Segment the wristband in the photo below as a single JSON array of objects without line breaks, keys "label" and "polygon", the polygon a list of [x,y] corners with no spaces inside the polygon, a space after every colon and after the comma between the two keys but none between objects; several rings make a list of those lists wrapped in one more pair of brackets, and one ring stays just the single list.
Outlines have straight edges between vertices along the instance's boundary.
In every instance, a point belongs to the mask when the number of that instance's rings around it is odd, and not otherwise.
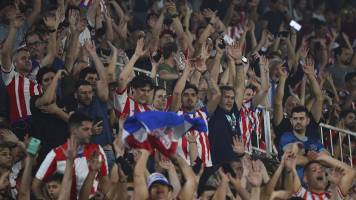
[{"label": "wristband", "polygon": [[53,33],[57,31],[57,29],[49,29],[47,30],[49,33]]},{"label": "wristband", "polygon": [[193,142],[188,141],[189,144],[193,143],[197,144],[197,141],[193,141]]}]

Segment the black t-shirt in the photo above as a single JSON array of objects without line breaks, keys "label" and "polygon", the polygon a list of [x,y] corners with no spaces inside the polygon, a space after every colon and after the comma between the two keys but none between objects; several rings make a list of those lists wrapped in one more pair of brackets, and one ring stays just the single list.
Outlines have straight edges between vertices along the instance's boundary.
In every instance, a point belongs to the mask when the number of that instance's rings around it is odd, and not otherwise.
[{"label": "black t-shirt", "polygon": [[50,150],[61,145],[66,142],[66,140],[69,136],[69,132],[67,122],[66,122],[57,116],[52,114],[47,114],[40,111],[35,105],[36,100],[41,96],[37,95],[30,98],[30,107],[32,115],[33,125],[33,133],[30,135],[41,140],[41,146],[39,154],[39,161],[42,162],[42,161]]},{"label": "black t-shirt", "polygon": [[237,156],[233,151],[232,146],[233,136],[237,135],[241,135],[239,125],[240,115],[235,103],[231,111],[226,113],[219,105],[212,115],[209,121],[209,140],[212,159],[213,165],[220,164],[231,161]]},{"label": "black t-shirt", "polygon": [[[283,133],[288,132],[292,132],[293,130],[293,128],[289,118],[284,117],[279,125],[274,125],[274,129],[276,136],[275,142],[276,146],[280,145],[278,144]],[[314,118],[310,113],[310,122],[306,130],[306,136],[309,137],[317,139],[321,138],[320,137],[319,126],[319,122],[316,122]]]}]

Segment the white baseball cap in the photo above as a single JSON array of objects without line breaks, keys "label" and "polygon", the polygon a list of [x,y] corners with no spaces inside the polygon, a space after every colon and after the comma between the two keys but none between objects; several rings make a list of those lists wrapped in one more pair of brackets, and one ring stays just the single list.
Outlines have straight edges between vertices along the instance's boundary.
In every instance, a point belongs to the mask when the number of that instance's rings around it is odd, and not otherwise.
[{"label": "white baseball cap", "polygon": [[163,185],[170,186],[168,187],[173,188],[173,186],[172,186],[164,175],[160,173],[153,173],[149,175],[147,182],[148,188],[149,188],[155,183],[159,183]]}]

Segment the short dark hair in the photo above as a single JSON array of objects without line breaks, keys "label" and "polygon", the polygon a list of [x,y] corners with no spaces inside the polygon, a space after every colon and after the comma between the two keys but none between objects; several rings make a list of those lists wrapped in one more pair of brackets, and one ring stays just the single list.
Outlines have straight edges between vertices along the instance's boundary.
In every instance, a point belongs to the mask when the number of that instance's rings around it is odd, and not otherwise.
[{"label": "short dark hair", "polygon": [[225,86],[221,86],[219,87],[220,89],[222,95],[224,91],[234,91],[234,88],[231,86],[223,85]]},{"label": "short dark hair", "polygon": [[51,67],[43,67],[39,69],[37,74],[36,76],[36,80],[38,84],[41,84],[42,82],[43,76],[48,73],[53,72],[51,73],[56,73],[57,71],[57,70]]},{"label": "short dark hair", "polygon": [[91,117],[84,113],[80,112],[75,112],[69,117],[68,124],[70,128],[73,128],[78,127],[82,125],[82,122],[87,121],[87,122],[91,122],[94,120]]},{"label": "short dark hair", "polygon": [[309,112],[305,106],[297,106],[293,108],[291,112],[291,114],[295,113],[299,113],[304,112],[308,117]]},{"label": "short dark hair", "polygon": [[91,85],[88,81],[84,80],[78,80],[75,85],[75,90],[78,90],[79,87],[83,85],[87,85],[91,86]]},{"label": "short dark hair", "polygon": [[356,116],[356,111],[355,111],[351,109],[345,109],[347,110],[343,110],[339,113],[341,114],[339,116],[341,120],[342,119],[346,118],[347,115],[351,113],[355,114]]},{"label": "short dark hair", "polygon": [[150,77],[144,74],[139,74],[139,75],[134,77],[131,81],[130,83],[130,87],[135,88],[133,89],[142,88],[148,86],[152,89],[153,89],[155,85],[153,79]]},{"label": "short dark hair", "polygon": [[312,160],[308,162],[304,167],[304,171],[308,170],[309,167],[313,164],[318,164],[322,166],[325,166],[323,165],[322,164],[320,161],[314,160]]},{"label": "short dark hair", "polygon": [[345,82],[349,82],[350,81],[355,77],[356,77],[356,72],[350,72],[346,74],[345,78]]},{"label": "short dark hair", "polygon": [[166,92],[166,89],[164,87],[160,86],[155,86],[154,89],[154,94],[159,90],[165,90]]},{"label": "short dark hair", "polygon": [[198,91],[199,91],[197,87],[194,85],[188,82],[187,82],[183,90],[183,94],[184,92],[184,91],[188,89],[193,89],[198,95]]},{"label": "short dark hair", "polygon": [[287,199],[289,200],[305,200],[301,197],[291,197],[289,198]]},{"label": "short dark hair", "polygon": [[85,80],[85,77],[89,74],[97,74],[97,70],[95,68],[91,67],[87,67],[83,69],[82,69],[79,74],[79,80]]},{"label": "short dark hair", "polygon": [[163,52],[162,50],[163,58],[165,59],[169,58],[171,54],[178,51],[178,48],[175,42],[170,42],[166,44],[163,47]]},{"label": "short dark hair", "polygon": [[46,182],[47,183],[52,182],[56,182],[61,184],[62,180],[64,176],[64,175],[59,173],[55,173],[49,177]]}]

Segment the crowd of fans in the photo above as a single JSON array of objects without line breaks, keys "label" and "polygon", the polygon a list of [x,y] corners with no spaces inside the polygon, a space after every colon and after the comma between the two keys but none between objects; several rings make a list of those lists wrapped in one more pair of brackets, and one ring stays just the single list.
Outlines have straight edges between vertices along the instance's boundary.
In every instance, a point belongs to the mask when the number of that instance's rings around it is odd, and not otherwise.
[{"label": "crowd of fans", "polygon": [[[201,199],[302,200],[356,200],[356,152],[356,137],[320,129],[318,124],[322,123],[356,133],[356,17],[356,0],[123,0],[0,0],[0,56],[1,70],[0,93],[0,199],[85,200],[89,199],[184,200]],[[142,148],[133,148],[122,141],[125,119],[145,111],[174,112],[194,118],[201,118],[208,128],[206,132],[191,130],[179,138],[176,152],[166,155],[149,145]],[[270,113],[270,133],[272,140],[272,153],[264,154],[268,148],[263,110]]]}]

